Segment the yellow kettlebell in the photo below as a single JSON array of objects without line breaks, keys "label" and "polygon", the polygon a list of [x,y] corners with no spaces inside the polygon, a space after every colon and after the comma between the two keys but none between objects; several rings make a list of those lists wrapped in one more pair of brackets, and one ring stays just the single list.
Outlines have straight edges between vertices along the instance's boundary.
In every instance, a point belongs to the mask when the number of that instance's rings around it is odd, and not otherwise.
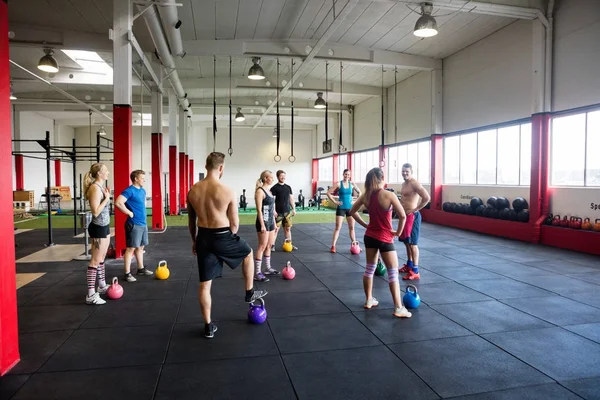
[{"label": "yellow kettlebell", "polygon": [[160,280],[165,280],[169,278],[170,274],[170,272],[167,266],[167,262],[165,260],[161,260],[160,262],[159,260],[158,266],[155,272],[156,278]]},{"label": "yellow kettlebell", "polygon": [[293,248],[291,241],[287,240],[286,239],[282,246],[282,250],[286,252],[292,252]]}]

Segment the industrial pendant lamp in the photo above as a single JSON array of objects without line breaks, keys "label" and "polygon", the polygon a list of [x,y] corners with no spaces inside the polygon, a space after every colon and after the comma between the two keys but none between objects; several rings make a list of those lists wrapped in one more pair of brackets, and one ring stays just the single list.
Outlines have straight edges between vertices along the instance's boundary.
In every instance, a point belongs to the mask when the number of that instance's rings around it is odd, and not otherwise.
[{"label": "industrial pendant lamp", "polygon": [[261,58],[259,57],[253,57],[252,60],[253,64],[250,68],[248,74],[248,78],[252,80],[261,80],[265,79],[264,72],[263,68],[260,66]]},{"label": "industrial pendant lamp", "polygon": [[101,136],[106,136],[107,133],[103,125],[101,125],[100,130],[99,128],[98,134]]},{"label": "industrial pendant lamp", "polygon": [[59,70],[58,64],[56,60],[53,56],[54,51],[50,48],[44,48],[45,55],[38,61],[38,69],[39,69],[45,72],[52,73],[57,73]]},{"label": "industrial pendant lamp", "polygon": [[434,17],[431,15],[433,7],[431,3],[422,3],[421,6],[422,15],[417,21],[415,25],[414,31],[414,35],[418,37],[430,37],[434,36],[438,34],[437,23]]},{"label": "industrial pendant lamp", "polygon": [[12,86],[12,80],[10,83],[10,100],[16,100],[17,98],[14,94],[14,92]]},{"label": "industrial pendant lamp", "polygon": [[274,128],[273,131],[272,137],[275,138],[277,138],[277,128]]},{"label": "industrial pendant lamp", "polygon": [[237,112],[235,116],[235,120],[238,122],[242,122],[245,121],[245,117],[243,113],[241,112],[241,108],[238,107],[237,110]]},{"label": "industrial pendant lamp", "polygon": [[326,103],[324,99],[323,98],[323,92],[318,92],[317,94],[318,98],[316,100],[314,104],[314,108],[321,109],[327,108],[326,107]]}]

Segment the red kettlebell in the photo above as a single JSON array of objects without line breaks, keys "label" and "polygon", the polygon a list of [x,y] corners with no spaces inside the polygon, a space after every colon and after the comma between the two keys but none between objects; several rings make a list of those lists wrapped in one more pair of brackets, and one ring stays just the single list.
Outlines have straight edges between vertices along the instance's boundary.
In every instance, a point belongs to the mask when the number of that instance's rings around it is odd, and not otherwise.
[{"label": "red kettlebell", "polygon": [[361,250],[359,243],[359,242],[355,241],[357,242],[353,242],[350,248],[350,250],[351,254],[356,255],[360,254]]},{"label": "red kettlebell", "polygon": [[290,262],[288,260],[286,267],[283,268],[281,272],[282,278],[286,280],[290,280],[294,279],[296,273],[295,272],[294,268],[292,267]]},{"label": "red kettlebell", "polygon": [[571,228],[576,229],[581,229],[582,227],[582,219],[579,217],[573,217],[573,219],[572,223]]},{"label": "red kettlebell", "polygon": [[594,231],[600,232],[600,219],[596,219],[594,225],[593,230],[594,228]]},{"label": "red kettlebell", "polygon": [[593,228],[593,226],[589,218],[585,218],[585,219],[582,223],[582,229],[585,230],[592,230]]},{"label": "red kettlebell", "polygon": [[118,281],[117,277],[114,277],[110,286],[107,290],[106,294],[108,298],[115,300],[121,298],[123,295],[123,288],[118,282]]},{"label": "red kettlebell", "polygon": [[565,216],[560,222],[560,226],[563,227],[569,227],[569,222],[571,221],[569,221],[567,216]]},{"label": "red kettlebell", "polygon": [[561,220],[560,215],[555,215],[552,221],[552,225],[555,226],[560,226]]}]

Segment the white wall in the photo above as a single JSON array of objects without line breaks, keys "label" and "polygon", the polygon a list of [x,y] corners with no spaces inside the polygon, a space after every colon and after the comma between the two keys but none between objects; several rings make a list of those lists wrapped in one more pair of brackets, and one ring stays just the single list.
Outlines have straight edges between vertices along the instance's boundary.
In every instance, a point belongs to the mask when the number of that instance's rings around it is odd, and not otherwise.
[{"label": "white wall", "polygon": [[443,185],[442,190],[442,201],[445,202],[470,203],[470,198],[468,196],[481,198],[485,204],[488,198],[492,196],[507,198],[511,203],[512,208],[512,201],[517,197],[522,197],[529,202],[530,194],[530,188],[527,186],[490,186],[468,185]]},{"label": "white wall", "polygon": [[[432,73],[428,71],[423,71],[397,84],[397,97],[395,102],[395,94],[394,85],[387,89],[388,108],[386,108],[387,118],[386,144],[404,142],[412,140],[431,137],[432,132],[431,125],[432,111],[432,99],[431,97]],[[397,116],[397,136],[395,130],[395,112]]]},{"label": "white wall", "polygon": [[375,97],[362,102],[355,106],[354,111],[354,126],[353,151],[359,151],[378,147],[381,143],[381,97]]},{"label": "white wall", "polygon": [[445,59],[443,66],[443,132],[448,133],[523,118],[530,117],[532,109],[532,50],[533,30],[531,21],[520,20],[508,26]]},{"label": "white wall", "polygon": [[313,132],[313,150],[312,154],[313,158],[317,158],[328,157],[338,153],[339,145],[339,130],[340,116],[341,114],[342,132],[342,142],[344,147],[350,152],[352,148],[352,116],[348,113],[334,113],[330,115],[328,123],[328,136],[332,141],[332,151],[328,153],[323,153],[323,143],[325,140],[325,123],[324,121],[317,125],[316,128]]},{"label": "white wall", "polygon": [[600,219],[600,189],[586,188],[575,188],[555,187],[550,189],[550,213],[555,215],[568,216],[577,216],[583,218],[589,218],[593,223],[595,219]]},{"label": "white wall", "polygon": [[557,2],[555,9],[554,32],[553,110],[563,110],[600,103],[600,39],[600,2],[596,0],[562,0]]},{"label": "white wall", "polygon": [[[279,154],[283,157],[280,162],[275,162],[274,157],[276,153],[276,139],[272,137],[273,128],[259,129],[233,128],[233,133],[233,155],[226,157],[224,174],[222,178],[223,183],[230,186],[235,192],[238,198],[242,193],[242,189],[246,189],[246,195],[250,207],[256,207],[253,200],[255,184],[263,170],[268,169],[275,174],[277,170],[281,169],[285,171],[287,176],[286,183],[292,187],[295,199],[302,188],[305,197],[310,197],[311,189],[312,143],[312,131],[295,131],[294,138],[294,153],[296,160],[293,164],[287,160],[290,154],[289,130],[283,128]],[[218,140],[216,150],[226,154],[229,145],[228,140]],[[206,147],[211,151],[213,147],[212,128],[207,128],[211,133],[207,135]],[[204,161],[200,164],[204,167]]]},{"label": "white wall", "polygon": [[[54,146],[72,146],[72,139],[74,138],[75,132],[73,127],[62,125],[55,125],[55,137],[53,143]],[[71,186],[71,196],[74,196],[72,189],[73,183],[73,172],[74,164],[71,162],[61,162],[61,186]],[[61,203],[61,208],[70,209],[73,207],[73,201],[68,201],[70,202]]]}]

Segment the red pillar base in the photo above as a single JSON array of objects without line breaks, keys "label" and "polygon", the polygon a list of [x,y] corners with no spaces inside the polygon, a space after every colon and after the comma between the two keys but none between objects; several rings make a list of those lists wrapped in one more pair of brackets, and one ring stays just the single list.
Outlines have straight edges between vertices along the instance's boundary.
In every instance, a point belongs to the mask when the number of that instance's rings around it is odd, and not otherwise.
[{"label": "red pillar base", "polygon": [[15,166],[16,186],[16,190],[19,191],[23,191],[24,189],[24,172],[23,167],[24,169],[23,163],[24,159],[23,155],[15,155]]}]

